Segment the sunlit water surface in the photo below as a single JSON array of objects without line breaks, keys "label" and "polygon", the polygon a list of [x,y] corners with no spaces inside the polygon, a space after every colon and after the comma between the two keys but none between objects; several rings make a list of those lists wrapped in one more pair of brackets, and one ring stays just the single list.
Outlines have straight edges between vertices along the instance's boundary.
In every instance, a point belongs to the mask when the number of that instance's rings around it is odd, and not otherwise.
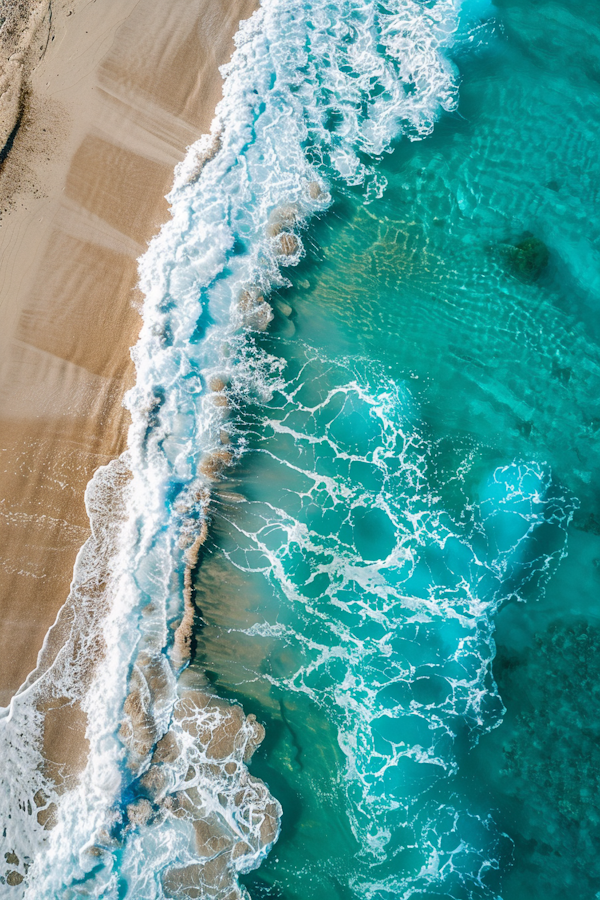
[{"label": "sunlit water surface", "polygon": [[379,166],[389,183],[383,198],[366,205],[348,189],[336,196],[331,214],[309,227],[306,258],[291,272],[294,288],[281,292],[275,323],[257,348],[273,366],[271,400],[240,403],[235,422],[248,451],[217,499],[212,539],[198,572],[197,599],[203,617],[194,665],[204,669],[220,695],[239,701],[265,724],[267,736],[251,767],[283,805],[281,839],[259,870],[244,879],[253,899],[502,897],[506,900],[594,897],[600,888],[598,790],[600,779],[600,513],[598,509],[600,402],[600,162],[600,13],[597,3],[502,1],[481,50],[456,58],[462,79],[459,110],[443,118],[426,141],[401,143]]}]

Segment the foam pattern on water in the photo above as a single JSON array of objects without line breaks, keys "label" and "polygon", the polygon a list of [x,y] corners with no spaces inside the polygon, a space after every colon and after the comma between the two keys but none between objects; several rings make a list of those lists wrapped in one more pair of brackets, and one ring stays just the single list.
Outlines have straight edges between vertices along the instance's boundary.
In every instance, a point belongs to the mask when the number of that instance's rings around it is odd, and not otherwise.
[{"label": "foam pattern on water", "polygon": [[492,848],[506,842],[490,818],[468,811],[457,796],[448,807],[423,799],[457,771],[460,754],[501,721],[504,710],[492,675],[494,618],[502,603],[539,595],[554,565],[565,551],[565,535],[575,504],[553,480],[547,465],[519,460],[490,472],[456,522],[431,488],[435,454],[418,426],[418,411],[407,390],[363,362],[328,362],[308,347],[296,375],[283,385],[280,378],[266,411],[258,409],[242,427],[252,430],[255,453],[268,458],[268,471],[258,499],[248,502],[230,519],[237,546],[227,552],[232,563],[244,572],[262,572],[282,598],[283,607],[275,622],[260,622],[245,632],[278,646],[281,662],[263,676],[285,692],[302,692],[332,716],[347,763],[343,779],[347,795],[347,811],[360,846],[379,863],[398,850],[395,831],[409,827],[403,846],[417,845],[422,859],[421,874],[357,887],[358,896],[409,896],[427,888],[451,896],[496,896],[487,882],[500,866]]},{"label": "foam pattern on water", "polygon": [[[274,315],[264,296],[274,287],[287,284],[283,269],[303,257],[302,232],[311,216],[327,210],[331,178],[362,189],[367,199],[381,193],[385,183],[372,163],[403,133],[413,138],[429,134],[440,111],[456,105],[457,75],[444,54],[457,28],[458,0],[421,3],[414,0],[309,0],[292,10],[286,0],[268,0],[240,30],[211,135],[195,144],[177,171],[171,198],[173,216],[140,263],[141,286],[145,296],[141,337],[133,353],[138,377],[126,401],[133,417],[126,456],[96,476],[86,496],[94,533],[79,555],[70,599],[40,658],[39,666],[1,721],[2,759],[26,761],[26,766],[9,765],[2,774],[1,817],[11,859],[19,859],[9,881],[13,894],[40,898],[201,896],[231,898],[242,895],[236,875],[258,864],[276,838],[280,809],[264,786],[249,776],[246,765],[261,728],[216,699],[205,685],[176,680],[192,654],[194,608],[191,575],[200,558],[210,518],[211,486],[243,451],[244,441],[228,424],[232,404],[226,385],[246,372],[235,356],[237,335],[246,329],[265,330]],[[44,703],[62,698],[81,707],[88,717],[89,758],[80,787],[60,797],[49,779],[39,774]],[[248,374],[256,394],[268,397],[255,366]],[[50,814],[35,815],[35,797]],[[228,747],[211,757],[211,745]]]}]

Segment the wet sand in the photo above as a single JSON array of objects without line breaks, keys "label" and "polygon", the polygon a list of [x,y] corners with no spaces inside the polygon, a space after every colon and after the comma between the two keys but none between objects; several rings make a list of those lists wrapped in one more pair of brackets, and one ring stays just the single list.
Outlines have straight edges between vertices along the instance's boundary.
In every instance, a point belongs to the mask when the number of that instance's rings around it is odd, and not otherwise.
[{"label": "wet sand", "polygon": [[25,95],[24,113],[13,144],[0,169],[0,705],[5,705],[36,665],[37,654],[68,593],[76,554],[90,532],[82,495],[94,470],[124,450],[128,421],[121,398],[134,377],[129,352],[139,330],[136,260],[169,214],[164,195],[171,185],[173,170],[188,145],[209,128],[222,88],[217,66],[229,60],[240,19],[250,16],[257,3],[251,0],[82,0],[69,3],[53,3],[45,48],[43,43]]}]

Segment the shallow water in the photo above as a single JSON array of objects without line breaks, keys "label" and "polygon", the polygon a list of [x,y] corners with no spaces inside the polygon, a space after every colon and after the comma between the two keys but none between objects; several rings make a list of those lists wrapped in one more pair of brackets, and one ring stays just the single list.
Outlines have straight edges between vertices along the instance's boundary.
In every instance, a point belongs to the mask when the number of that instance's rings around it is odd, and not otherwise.
[{"label": "shallow water", "polygon": [[[258,340],[263,351],[286,360],[285,387],[267,406],[243,407],[238,424],[250,443],[231,487],[250,502],[221,501],[210,548],[197,578],[203,620],[196,660],[224,696],[234,698],[266,724],[267,738],[252,767],[283,804],[280,841],[257,873],[244,879],[253,897],[357,896],[559,898],[567,889],[592,898],[599,889],[597,783],[600,530],[597,517],[600,256],[598,198],[600,103],[598,6],[522,2],[498,4],[478,51],[455,56],[461,75],[461,104],[422,142],[401,144],[379,165],[389,184],[383,197],[366,205],[346,189],[335,196],[332,212],[309,230],[308,253],[279,297],[293,308],[294,336],[286,336],[285,316],[275,319],[272,337]],[[545,534],[534,528],[518,573],[500,569],[498,590],[473,577],[470,553],[484,563],[481,541],[482,495],[491,472],[516,460],[549,467],[554,499]],[[483,664],[481,708],[467,710],[458,689],[448,703],[448,661],[470,629],[437,619],[441,607],[463,611],[470,595],[489,607],[468,613],[490,627],[476,642]],[[510,248],[532,238],[544,242],[549,254],[523,266]],[[428,572],[407,576],[397,558],[389,562],[399,532],[403,549]],[[457,534],[461,549],[440,560],[434,544],[447,529]],[[399,746],[435,756],[437,766],[395,757]],[[573,509],[567,556],[560,561],[562,529]],[[439,608],[415,611],[414,597],[433,599]],[[380,759],[394,760],[395,777],[387,779]],[[399,709],[424,715],[398,725]],[[389,695],[373,697],[386,681]],[[499,571],[488,546],[487,564]]]}]

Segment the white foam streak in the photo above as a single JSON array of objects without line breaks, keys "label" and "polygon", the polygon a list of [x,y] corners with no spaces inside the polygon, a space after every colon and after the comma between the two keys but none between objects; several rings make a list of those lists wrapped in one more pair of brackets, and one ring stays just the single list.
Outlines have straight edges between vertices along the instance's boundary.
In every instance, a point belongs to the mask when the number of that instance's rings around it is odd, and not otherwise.
[{"label": "white foam streak", "polygon": [[[428,488],[432,449],[419,433],[415,412],[404,388],[389,381],[374,365],[349,361],[330,363],[308,348],[297,352],[309,359],[289,385],[279,385],[273,405],[265,410],[266,429],[257,424],[256,454],[269,454],[272,483],[286,488],[263,489],[266,498],[253,500],[231,514],[229,560],[242,571],[263,572],[286,610],[286,627],[264,623],[247,632],[271,638],[272,671],[279,671],[277,642],[285,641],[285,674],[262,676],[281,690],[306,695],[337,725],[339,742],[348,762],[342,782],[348,797],[347,811],[359,845],[382,861],[395,826],[410,826],[418,849],[444,865],[425,867],[419,878],[396,878],[377,886],[362,884],[356,894],[377,897],[418,895],[430,880],[449,894],[453,878],[464,896],[492,896],[477,872],[499,863],[490,848],[501,839],[490,818],[485,825],[486,845],[475,842],[464,850],[462,871],[454,870],[454,853],[438,850],[447,829],[440,808],[425,822],[419,808],[431,786],[457,772],[459,747],[498,725],[504,710],[490,670],[495,653],[494,618],[501,604],[544,584],[552,568],[565,552],[565,534],[573,512],[573,501],[562,493],[543,464],[516,462],[493,472],[464,523],[454,522]],[[367,532],[377,536],[376,548],[364,543],[360,520],[375,513]],[[361,464],[364,481],[353,478],[347,462]],[[339,464],[334,475],[322,476],[322,466],[330,473],[332,460]],[[292,437],[283,447],[276,444],[279,435]],[[303,404],[297,384],[310,395]],[[462,817],[478,818],[462,808]]]}]

